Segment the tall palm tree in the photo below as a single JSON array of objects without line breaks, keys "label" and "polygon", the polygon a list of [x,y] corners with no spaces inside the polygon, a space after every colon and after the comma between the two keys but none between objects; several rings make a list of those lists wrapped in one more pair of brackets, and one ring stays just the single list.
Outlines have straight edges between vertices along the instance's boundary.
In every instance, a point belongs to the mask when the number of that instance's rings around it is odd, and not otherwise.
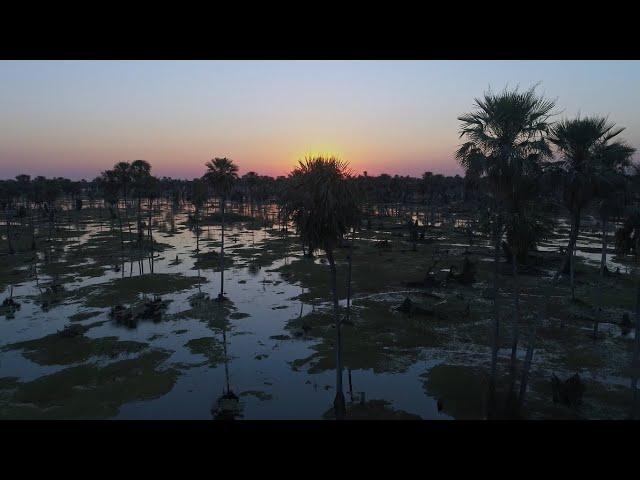
[{"label": "tall palm tree", "polygon": [[[461,121],[460,136],[468,140],[456,151],[456,157],[465,170],[473,175],[484,177],[488,184],[489,204],[489,223],[491,227],[494,245],[494,276],[493,295],[494,311],[490,384],[490,416],[494,407],[499,332],[499,301],[498,280],[500,248],[505,226],[514,226],[521,214],[520,186],[537,167],[544,156],[550,153],[545,139],[554,102],[537,95],[534,87],[521,93],[517,88],[499,93],[486,92],[481,99],[476,98],[474,111],[457,118]],[[512,256],[512,266],[514,277],[514,349],[517,348],[517,328],[519,320],[519,292],[517,286],[517,260]]]},{"label": "tall palm tree", "polygon": [[142,224],[142,212],[141,214],[142,199],[147,192],[149,186],[151,174],[151,166],[146,160],[134,160],[129,167],[129,175],[137,200],[137,217],[138,237],[137,241],[138,247],[142,246],[144,234]]},{"label": "tall palm tree", "polygon": [[15,206],[14,204],[19,195],[18,186],[17,182],[13,180],[7,180],[0,182],[0,204],[4,205],[5,215],[5,221],[7,240],[8,254],[15,254],[15,249],[12,240],[13,233],[11,229],[12,223],[12,218],[15,214]]},{"label": "tall palm tree", "polygon": [[103,192],[103,197],[109,206],[109,207],[113,219],[113,209],[115,206],[115,217],[117,217],[120,233],[121,255],[121,262],[124,262],[123,255],[124,244],[123,235],[123,230],[122,219],[118,205],[119,203],[120,181],[115,170],[107,170],[101,173],[100,181]]},{"label": "tall palm tree", "polygon": [[549,139],[563,157],[556,163],[562,173],[563,195],[563,202],[570,214],[571,228],[565,259],[561,267],[556,274],[556,279],[569,268],[572,300],[575,296],[574,275],[574,252],[580,228],[581,214],[594,198],[597,191],[598,182],[601,177],[602,167],[599,160],[601,152],[610,146],[610,141],[624,130],[605,118],[596,116],[564,120],[553,126]]},{"label": "tall palm tree", "polygon": [[602,314],[602,298],[604,287],[603,283],[606,270],[607,236],[608,219],[612,216],[618,215],[623,212],[628,195],[628,180],[625,174],[626,170],[631,164],[631,157],[635,153],[635,149],[620,141],[616,141],[600,147],[596,153],[598,161],[597,166],[599,173],[596,182],[595,195],[597,210],[600,216],[602,231],[602,242],[600,272],[600,287],[597,294],[598,300],[597,318],[594,324],[593,338],[597,338],[598,328]]},{"label": "tall palm tree", "polygon": [[344,418],[346,408],[342,384],[342,354],[341,331],[342,321],[340,317],[336,267],[334,251],[350,228],[356,226],[360,215],[360,208],[351,182],[347,181],[351,176],[348,168],[348,164],[334,157],[327,158],[319,156],[306,158],[290,175],[290,191],[283,207],[283,214],[294,221],[303,242],[312,251],[319,248],[325,251],[330,268],[330,281],[333,297],[333,309],[336,333],[336,395],[334,401],[334,411],[338,419]]},{"label": "tall palm tree", "polygon": [[204,175],[204,177],[218,194],[220,198],[221,226],[220,272],[221,276],[220,292],[217,299],[221,301],[224,299],[224,230],[225,226],[224,221],[225,207],[226,201],[231,192],[232,188],[238,177],[238,167],[230,159],[217,157],[206,163],[207,171]]},{"label": "tall palm tree", "polygon": [[123,196],[125,220],[129,231],[129,235],[131,235],[131,229],[130,224],[128,218],[128,198],[127,196],[129,192],[131,181],[132,183],[131,174],[131,165],[127,162],[122,161],[115,164],[113,170],[115,177],[118,179]]}]

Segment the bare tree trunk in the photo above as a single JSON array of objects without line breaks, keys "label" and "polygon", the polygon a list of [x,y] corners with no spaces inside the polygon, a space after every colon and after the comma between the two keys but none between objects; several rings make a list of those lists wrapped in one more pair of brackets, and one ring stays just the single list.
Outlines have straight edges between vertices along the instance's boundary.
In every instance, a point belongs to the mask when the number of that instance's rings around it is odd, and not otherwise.
[{"label": "bare tree trunk", "polygon": [[341,325],[337,287],[337,275],[334,256],[332,250],[328,250],[327,253],[330,269],[330,279],[333,296],[334,312],[336,335],[336,395],[334,401],[334,411],[337,419],[343,419],[346,411],[345,400],[342,383],[342,355],[341,332]]}]

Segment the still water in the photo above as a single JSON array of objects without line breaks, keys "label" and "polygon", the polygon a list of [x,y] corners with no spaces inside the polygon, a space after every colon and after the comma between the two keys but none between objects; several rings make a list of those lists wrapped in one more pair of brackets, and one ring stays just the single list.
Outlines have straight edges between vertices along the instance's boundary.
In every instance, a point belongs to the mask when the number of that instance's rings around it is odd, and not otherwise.
[{"label": "still water", "polygon": [[[164,215],[157,215],[154,224],[154,239],[169,246],[156,255],[153,264],[154,274],[179,274],[189,277],[205,277],[200,285],[162,295],[162,300],[171,300],[161,322],[140,321],[134,329],[116,323],[109,315],[110,308],[86,308],[83,298],[70,297],[45,309],[35,300],[51,277],[41,273],[38,277],[14,286],[12,297],[22,305],[12,318],[0,318],[0,377],[17,377],[19,382],[28,382],[76,365],[41,365],[24,357],[20,349],[3,348],[12,343],[36,339],[55,333],[70,324],[69,316],[83,312],[99,312],[96,316],[74,323],[84,325],[100,323],[86,331],[85,336],[92,338],[110,337],[146,343],[152,348],[171,352],[160,368],[177,368],[180,374],[169,392],[154,399],[130,402],[119,406],[116,419],[211,419],[218,398],[224,393],[227,379],[231,390],[240,397],[240,419],[320,419],[333,405],[335,378],[334,370],[310,375],[305,368],[293,368],[292,361],[309,357],[314,340],[299,338],[279,339],[292,333],[284,328],[288,320],[305,315],[322,304],[306,304],[294,298],[304,291],[300,285],[290,283],[274,269],[303,255],[297,247],[291,248],[280,258],[261,268],[248,264],[246,255],[239,257],[242,248],[259,248],[281,234],[275,229],[236,223],[227,226],[225,233],[225,254],[234,259],[234,265],[225,271],[225,292],[242,318],[230,318],[226,332],[228,364],[204,365],[205,356],[193,353],[185,346],[190,340],[213,336],[223,342],[221,330],[200,319],[180,317],[180,313],[190,309],[190,298],[201,291],[215,298],[219,290],[220,273],[210,268],[197,269],[195,252],[195,233],[184,225],[188,215],[183,212],[175,215],[176,233],[159,232],[156,227],[163,224]],[[391,403],[389,407],[432,419],[449,419],[448,415],[438,412],[435,399],[426,394],[420,376],[435,363],[419,361],[402,373],[376,374],[371,370],[354,370],[344,378],[346,400],[383,399]],[[124,262],[124,267],[110,266],[99,276],[81,276],[65,281],[64,288],[70,293],[87,286],[106,284],[115,280],[149,273],[149,262]],[[65,245],[65,253],[110,228],[108,223],[93,220],[83,225],[74,247]],[[202,257],[219,248],[220,226],[203,226],[200,241]],[[114,361],[135,357],[125,352],[115,358],[93,357],[88,362],[104,366]],[[65,260],[65,254],[56,261]]]}]

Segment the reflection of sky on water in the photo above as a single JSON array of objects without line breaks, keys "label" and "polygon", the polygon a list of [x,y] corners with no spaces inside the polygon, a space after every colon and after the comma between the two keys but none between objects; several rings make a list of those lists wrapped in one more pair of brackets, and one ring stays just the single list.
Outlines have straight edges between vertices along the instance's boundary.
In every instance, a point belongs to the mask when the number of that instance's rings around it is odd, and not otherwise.
[{"label": "reflection of sky on water", "polygon": [[[240,397],[243,419],[318,419],[331,407],[335,393],[335,371],[313,374],[292,369],[292,361],[311,356],[313,341],[304,339],[278,340],[270,337],[290,334],[284,328],[288,320],[310,312],[313,306],[293,298],[303,292],[300,286],[289,283],[273,270],[302,254],[297,247],[289,257],[279,259],[267,267],[252,269],[248,260],[239,256],[238,248],[258,247],[273,234],[263,228],[253,230],[240,226],[227,226],[225,254],[234,257],[235,265],[225,271],[225,294],[232,300],[235,311],[250,316],[228,321],[227,346],[231,359],[228,366],[231,391]],[[164,300],[171,300],[162,322],[141,321],[135,330],[119,326],[109,319],[107,308],[85,308],[81,299],[52,306],[45,312],[29,297],[40,294],[39,286],[52,279],[41,273],[38,281],[28,281],[14,288],[14,298],[22,304],[14,319],[0,319],[0,346],[15,342],[39,338],[62,329],[68,322],[68,317],[79,312],[100,311],[99,315],[81,321],[84,326],[103,321],[101,325],[92,328],[85,334],[92,338],[116,336],[120,339],[150,343],[151,347],[172,352],[164,367],[178,366],[181,372],[172,391],[155,400],[131,402],[122,406],[116,419],[211,419],[211,409],[224,392],[225,378],[224,363],[212,368],[208,365],[201,366],[204,356],[191,353],[185,345],[189,340],[212,336],[222,342],[222,332],[199,319],[170,318],[175,314],[190,309],[189,299],[198,291],[198,286],[163,296]],[[345,398],[357,400],[364,391],[367,399],[383,399],[391,402],[391,406],[427,418],[450,418],[437,412],[435,399],[425,395],[421,374],[442,361],[444,352],[426,351],[424,357],[402,374],[374,374],[372,370],[352,370],[352,393],[345,368]],[[215,297],[219,289],[220,273],[210,269],[198,270],[194,268],[195,234],[181,225],[187,215],[181,214],[174,218],[178,231],[172,236],[154,229],[154,239],[175,247],[155,254],[154,273],[179,273],[191,277],[201,275],[208,280],[200,285],[203,292]],[[0,351],[0,377],[16,376],[22,381],[30,381],[42,375],[54,373],[70,366],[41,366],[23,357],[20,351]],[[64,286],[69,291],[92,285],[98,285],[119,278],[139,275],[139,263],[125,262],[124,269],[117,271],[110,265],[101,276],[76,278]],[[598,232],[586,229],[578,244],[578,255],[591,262],[600,263],[600,253],[584,252],[581,247],[599,247]],[[219,227],[203,226],[200,238],[201,256],[218,249]],[[80,243],[88,240],[92,234],[109,229],[107,221],[102,226],[91,223],[79,238]],[[541,250],[566,246],[566,235],[544,243]],[[463,249],[467,244],[449,242],[445,248]],[[608,255],[608,268],[626,267],[618,264]],[[104,364],[114,360],[99,358],[94,360]],[[149,273],[149,265],[146,259],[143,264],[145,273]],[[361,300],[383,294],[362,295]],[[156,219],[162,225],[165,213]],[[181,263],[173,265],[177,255]],[[565,229],[569,226],[561,222],[559,226]],[[121,354],[117,360],[129,357]]]},{"label": "reflection of sky on water", "polygon": [[[231,390],[240,396],[243,419],[318,419],[331,407],[335,393],[335,371],[310,375],[303,370],[293,371],[290,362],[312,355],[312,340],[277,340],[269,337],[289,334],[284,328],[287,320],[309,313],[313,307],[292,298],[302,293],[301,287],[289,283],[272,270],[292,261],[292,257],[282,258],[265,268],[251,270],[245,260],[235,257],[238,265],[225,270],[225,292],[237,311],[250,316],[231,320],[227,338]],[[198,364],[204,360],[202,356],[191,353],[185,345],[189,340],[212,336],[222,342],[221,330],[208,327],[207,322],[195,319],[171,319],[171,315],[190,309],[189,298],[198,291],[198,287],[162,296],[170,301],[165,320],[158,323],[142,320],[135,329],[128,329],[109,320],[108,308],[86,308],[81,299],[54,305],[45,313],[30,297],[41,293],[35,279],[15,287],[13,296],[22,306],[13,319],[0,321],[0,345],[39,338],[62,329],[68,322],[68,317],[78,312],[99,311],[98,315],[82,321],[83,325],[104,321],[102,325],[91,328],[85,335],[92,338],[116,336],[120,339],[151,343],[151,347],[173,352],[163,366]],[[174,387],[168,394],[153,400],[128,403],[122,406],[116,418],[131,419],[211,419],[211,409],[224,392],[225,378],[222,364],[212,369],[207,365],[183,368]],[[420,377],[426,366],[420,361],[403,374],[375,374],[371,371],[352,371],[353,399],[359,400],[359,392],[365,392],[367,399],[383,399],[391,401],[393,407],[429,418],[448,418],[437,412],[435,400],[425,395]],[[175,247],[155,254],[154,273],[179,273],[189,276],[198,276],[194,258],[195,234],[179,224],[187,217],[179,214],[175,220],[178,232],[173,236],[154,230],[155,240]],[[14,376],[25,382],[73,366],[41,366],[23,357],[19,350],[0,351],[0,377]],[[235,248],[257,247],[271,234],[264,229],[256,230],[227,226],[225,254],[233,257]],[[64,285],[67,291],[107,282],[119,278],[139,275],[139,263],[124,262],[124,269],[116,272],[111,265],[101,276],[76,278]],[[200,239],[201,255],[218,248],[219,227],[203,226]],[[208,280],[201,285],[201,290],[214,298],[219,289],[220,273],[205,268],[198,273]],[[79,236],[80,243],[86,241],[92,234],[109,228],[106,223],[86,225],[87,232]],[[52,279],[41,273],[38,278],[40,286]],[[345,369],[345,395],[350,398],[347,374]],[[144,272],[149,273],[148,260],[144,260]],[[92,359],[103,364],[114,360]],[[254,392],[261,392],[271,397],[262,398]],[[177,255],[181,263],[172,265]],[[126,359],[129,355],[120,355],[117,360]]]}]

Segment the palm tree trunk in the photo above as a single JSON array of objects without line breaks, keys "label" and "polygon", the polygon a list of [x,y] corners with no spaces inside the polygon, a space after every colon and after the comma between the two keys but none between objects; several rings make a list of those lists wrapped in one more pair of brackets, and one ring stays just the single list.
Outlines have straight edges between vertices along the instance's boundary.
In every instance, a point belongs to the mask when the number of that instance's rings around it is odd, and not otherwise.
[{"label": "palm tree trunk", "polygon": [[500,226],[497,222],[494,228],[494,269],[493,298],[494,316],[493,323],[492,346],[491,367],[489,389],[489,408],[488,417],[491,418],[494,413],[496,384],[497,362],[499,335],[499,296],[498,285],[499,269],[500,247]]},{"label": "palm tree trunk", "polygon": [[150,273],[154,274],[154,255],[153,244],[152,227],[153,199],[149,199],[149,205],[148,203],[149,211],[149,221],[148,232],[150,244]]},{"label": "palm tree trunk", "polygon": [[337,275],[335,261],[332,250],[328,249],[327,256],[330,267],[330,278],[333,297],[336,338],[336,395],[334,401],[334,411],[337,419],[344,418],[346,408],[345,405],[345,400],[342,383],[342,356],[341,333],[341,323],[339,315],[339,305],[337,287]]},{"label": "palm tree trunk", "polygon": [[574,236],[572,247],[571,265],[571,282],[572,300],[575,300],[575,283],[574,279],[575,275],[575,264],[577,253],[577,240],[579,235],[580,225],[580,213],[578,213],[576,217],[575,222],[576,226]]},{"label": "palm tree trunk", "polygon": [[606,265],[606,245],[607,235],[606,231],[607,225],[606,220],[606,216],[603,215],[602,220],[602,248],[600,270],[600,287],[598,290],[598,302],[597,317],[594,323],[593,338],[597,339],[598,330],[599,324],[602,319],[603,298],[604,282],[604,277]]},{"label": "palm tree trunk", "polygon": [[355,234],[355,230],[353,231],[351,241],[349,244],[348,262],[347,283],[347,297],[346,314],[346,318],[349,322],[350,318],[351,289],[352,267],[353,243],[353,235]]},{"label": "palm tree trunk", "polygon": [[31,250],[34,251],[37,249],[35,234],[35,226],[33,214],[33,210],[29,207],[29,222],[31,237]]},{"label": "palm tree trunk", "polygon": [[131,241],[131,234],[132,234],[131,230],[131,226],[128,217],[128,205],[126,193],[124,193],[124,199],[123,197],[124,203],[124,208],[125,220],[128,228],[129,234],[129,241]]},{"label": "palm tree trunk", "polygon": [[118,219],[119,225],[120,234],[121,248],[121,255],[124,248],[123,231],[122,219],[120,213],[118,205],[118,204],[117,200],[115,204],[116,210],[116,214]]},{"label": "palm tree trunk", "polygon": [[223,344],[224,354],[225,370],[225,374],[226,393],[227,395],[230,391],[229,375],[228,366],[227,346],[226,337],[226,328],[223,328]]},{"label": "palm tree trunk", "polygon": [[638,410],[638,390],[637,386],[640,367],[640,270],[637,275],[636,313],[635,326],[634,348],[632,362],[632,388],[633,394],[631,419],[636,419]]},{"label": "palm tree trunk", "polygon": [[517,267],[517,261],[514,247],[512,250],[512,264],[513,286],[513,296],[514,300],[513,309],[513,339],[511,355],[511,367],[514,371],[517,358],[517,351],[519,336],[519,289]]},{"label": "palm tree trunk", "polygon": [[[515,390],[516,372],[517,355],[519,336],[519,289],[517,271],[517,265],[516,250],[514,246],[511,251],[512,256],[511,260],[512,264],[513,286],[513,308],[512,345],[510,361],[510,384],[508,397],[509,407],[516,407],[517,403],[514,394]],[[512,409],[515,413],[516,408]]]},{"label": "palm tree trunk", "polygon": [[5,220],[6,218],[6,230],[8,247],[8,251],[9,255],[14,253],[14,249],[11,237],[11,221],[9,213],[9,206],[8,208],[7,206]]},{"label": "palm tree trunk", "polygon": [[221,233],[220,268],[220,277],[221,281],[220,286],[220,292],[218,298],[219,300],[223,300],[224,296],[224,229],[225,225],[224,221],[225,205],[226,200],[224,196],[221,199]]},{"label": "palm tree trunk", "polygon": [[570,258],[570,277],[571,299],[575,301],[575,287],[574,278],[575,256],[575,252],[576,251],[572,250]]},{"label": "palm tree trunk", "polygon": [[571,227],[569,239],[565,256],[560,267],[554,276],[554,280],[557,280],[570,266],[572,255],[575,245],[579,228],[579,223],[580,213],[579,211],[571,215]]},{"label": "palm tree trunk", "polygon": [[529,341],[526,354],[524,366],[523,367],[520,385],[520,389],[518,399],[518,411],[520,411],[524,405],[528,381],[532,360],[534,349],[535,336],[536,332],[535,325],[532,323],[530,323],[529,328]]},{"label": "palm tree trunk", "polygon": [[141,247],[143,242],[143,232],[142,223],[141,202],[141,198],[142,197],[138,196],[137,211],[137,221],[138,239],[137,241],[138,247]]}]

